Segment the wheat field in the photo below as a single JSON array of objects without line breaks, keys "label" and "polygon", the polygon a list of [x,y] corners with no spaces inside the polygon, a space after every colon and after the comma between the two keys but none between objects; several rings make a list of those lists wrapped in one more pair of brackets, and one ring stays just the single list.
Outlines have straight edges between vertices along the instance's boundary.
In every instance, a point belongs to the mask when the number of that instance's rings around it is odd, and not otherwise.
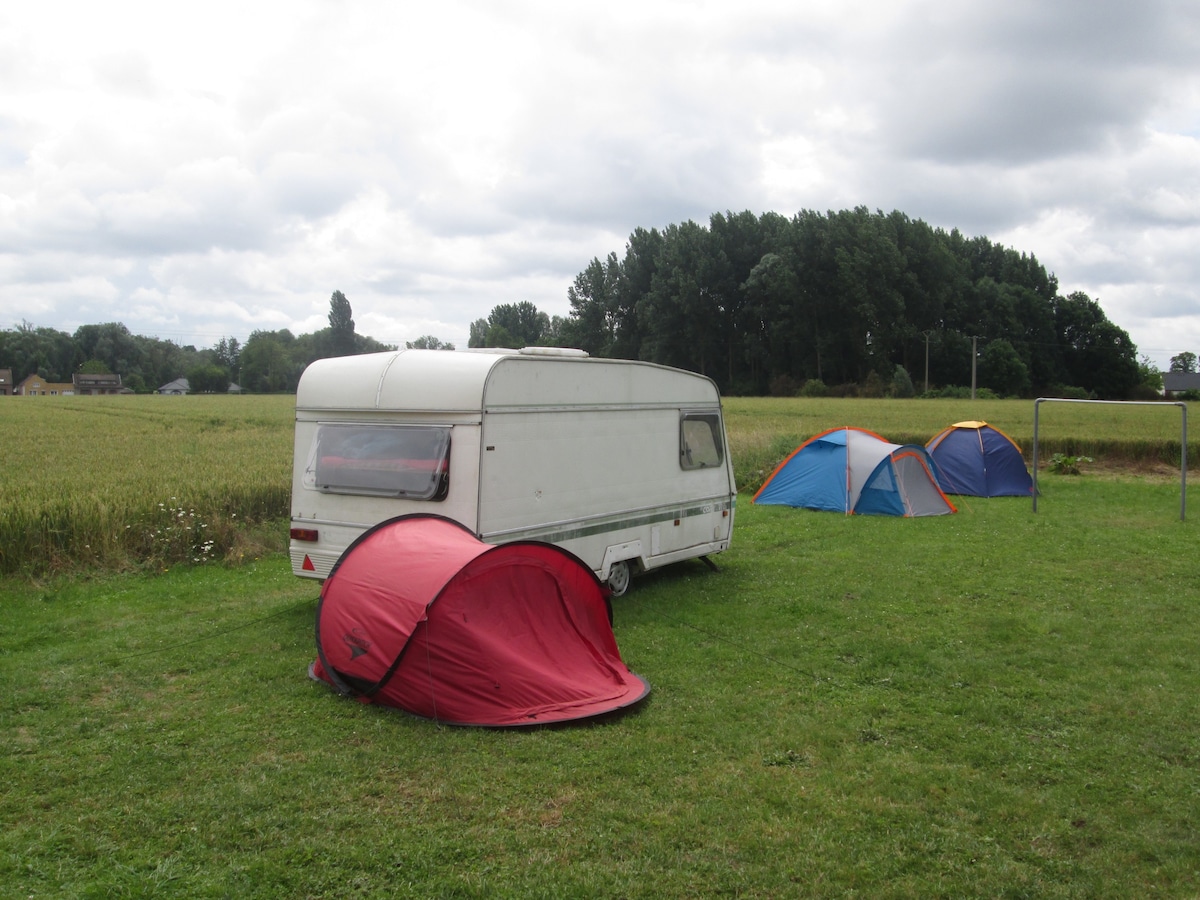
[{"label": "wheat field", "polygon": [[[118,569],[238,559],[246,530],[270,524],[282,542],[287,528],[274,526],[288,516],[294,421],[294,396],[144,396],[0,399],[0,429],[4,450],[4,476],[0,481],[0,574],[33,576],[75,568]],[[868,428],[897,443],[924,443],[947,425],[963,420],[984,419],[1012,436],[1031,456],[1034,402],[1007,400],[917,400],[731,397],[724,400],[729,445],[740,490],[753,491],[776,463],[801,441],[827,428],[849,425]],[[1181,413],[1176,405],[1042,404],[1039,413],[1039,448],[1046,458],[1054,451],[1179,466]],[[1189,437],[1189,457],[1198,452]]]}]

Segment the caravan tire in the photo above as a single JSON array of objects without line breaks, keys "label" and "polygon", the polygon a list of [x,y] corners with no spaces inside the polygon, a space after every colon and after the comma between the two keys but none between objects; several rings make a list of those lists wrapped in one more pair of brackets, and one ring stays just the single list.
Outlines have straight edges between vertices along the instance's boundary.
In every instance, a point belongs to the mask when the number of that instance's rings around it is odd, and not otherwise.
[{"label": "caravan tire", "polygon": [[611,565],[607,582],[612,596],[617,597],[623,596],[628,590],[631,579],[631,571],[628,561],[621,561]]}]

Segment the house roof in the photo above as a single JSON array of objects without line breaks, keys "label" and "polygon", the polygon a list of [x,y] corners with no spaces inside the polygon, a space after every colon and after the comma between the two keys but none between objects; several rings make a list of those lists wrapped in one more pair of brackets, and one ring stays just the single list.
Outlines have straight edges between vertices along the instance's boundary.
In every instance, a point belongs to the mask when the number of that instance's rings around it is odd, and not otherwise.
[{"label": "house roof", "polygon": [[[185,377],[181,377],[161,386],[157,389],[157,393],[163,394],[182,393],[191,393],[189,378]],[[235,383],[231,382],[228,387],[227,393],[242,393],[243,389]]]},{"label": "house roof", "polygon": [[1200,390],[1200,373],[1188,373],[1166,372],[1162,374],[1164,391]]},{"label": "house roof", "polygon": [[106,387],[121,387],[121,376],[117,374],[95,373],[74,373],[72,376],[72,382],[77,386]]}]

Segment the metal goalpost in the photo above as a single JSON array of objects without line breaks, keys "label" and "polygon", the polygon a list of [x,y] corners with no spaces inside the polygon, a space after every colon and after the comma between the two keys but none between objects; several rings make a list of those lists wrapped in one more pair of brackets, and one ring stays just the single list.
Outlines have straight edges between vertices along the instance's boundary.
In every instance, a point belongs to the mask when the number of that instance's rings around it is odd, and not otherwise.
[{"label": "metal goalpost", "polygon": [[1038,495],[1038,450],[1039,412],[1040,404],[1049,402],[1062,403],[1098,404],[1126,406],[1131,405],[1163,406],[1174,405],[1181,410],[1181,486],[1180,521],[1184,521],[1186,513],[1187,442],[1187,404],[1183,402],[1079,400],[1059,398],[1037,398],[1034,406],[1032,468],[1032,494],[1033,512],[1037,513]]}]

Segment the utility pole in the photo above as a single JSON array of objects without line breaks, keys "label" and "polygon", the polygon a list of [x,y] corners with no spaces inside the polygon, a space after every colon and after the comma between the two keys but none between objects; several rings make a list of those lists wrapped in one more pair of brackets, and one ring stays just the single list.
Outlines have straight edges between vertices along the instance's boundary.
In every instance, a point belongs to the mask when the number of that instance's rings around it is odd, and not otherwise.
[{"label": "utility pole", "polygon": [[972,336],[972,356],[971,379],[971,399],[973,402],[976,398],[976,368],[977,354],[976,350],[977,342],[977,336]]},{"label": "utility pole", "polygon": [[924,384],[924,392],[927,394],[929,390],[929,347],[930,331],[924,332],[925,338],[925,361]]}]

